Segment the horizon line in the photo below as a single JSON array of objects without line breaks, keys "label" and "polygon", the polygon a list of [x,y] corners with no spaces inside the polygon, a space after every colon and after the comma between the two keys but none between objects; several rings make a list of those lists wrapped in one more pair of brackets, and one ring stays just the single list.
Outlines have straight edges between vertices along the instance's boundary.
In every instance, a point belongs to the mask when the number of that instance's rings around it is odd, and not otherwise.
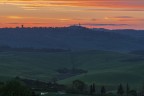
[{"label": "horizon line", "polygon": [[89,28],[90,27],[82,26],[84,24],[71,24],[73,25],[61,26],[54,26],[56,27],[52,26],[31,26],[27,27],[29,26],[25,27],[24,25],[12,27],[0,27],[0,29],[35,29],[33,28],[38,29],[43,29],[56,28],[67,28],[75,26],[77,27],[81,27],[89,29],[97,29],[110,30],[140,30],[141,31],[142,30],[143,32],[144,29],[140,29],[126,28],[112,29],[100,27],[99,28],[95,27],[97,28],[93,27]]}]

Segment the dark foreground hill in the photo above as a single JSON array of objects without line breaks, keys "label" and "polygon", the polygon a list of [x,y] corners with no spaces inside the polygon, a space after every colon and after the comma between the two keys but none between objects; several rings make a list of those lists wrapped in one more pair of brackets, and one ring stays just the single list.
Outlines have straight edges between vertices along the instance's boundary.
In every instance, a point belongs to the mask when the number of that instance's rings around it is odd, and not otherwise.
[{"label": "dark foreground hill", "polygon": [[[10,28],[4,29],[0,29],[0,44],[1,46],[6,45],[16,48],[44,48],[59,49],[63,49],[82,50],[102,50],[121,51],[141,50],[143,50],[144,48],[144,40],[141,36],[141,38],[137,38],[141,35],[142,36],[144,36],[144,31],[140,31],[140,33],[138,34],[139,31],[133,30],[99,30],[89,29],[84,27],[78,26],[69,26],[71,27],[53,28],[16,28],[12,29]],[[129,32],[133,31],[132,32],[132,33]]]}]

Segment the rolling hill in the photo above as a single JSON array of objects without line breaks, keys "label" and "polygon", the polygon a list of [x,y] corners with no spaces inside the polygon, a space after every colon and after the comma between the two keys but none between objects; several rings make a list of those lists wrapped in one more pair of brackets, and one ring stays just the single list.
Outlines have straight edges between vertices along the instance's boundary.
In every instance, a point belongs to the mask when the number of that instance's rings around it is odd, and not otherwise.
[{"label": "rolling hill", "polygon": [[[139,36],[139,34],[135,36],[133,35],[132,34],[137,34],[137,30],[133,30],[131,34],[131,36],[129,32],[130,31],[120,30],[113,30],[115,31],[109,30],[97,30],[89,29],[84,27],[78,26],[69,26],[71,27],[53,28],[18,28],[12,29],[14,28],[4,29],[0,29],[0,45],[7,45],[11,47],[18,48],[26,48],[24,47],[31,48],[44,48],[63,49],[82,50],[98,50],[117,51],[121,51],[126,52],[124,51],[139,50],[143,50],[144,48],[144,40],[141,38],[135,37],[138,36]],[[144,35],[144,31],[139,32]]]},{"label": "rolling hill", "polygon": [[[71,84],[72,80],[79,79],[84,81],[88,83],[96,82],[97,85],[106,84],[104,85],[111,86],[116,85],[120,83],[127,83],[127,82],[135,86],[139,85],[143,83],[144,78],[143,73],[144,75],[143,67],[144,69],[144,57],[139,55],[122,53],[109,51],[91,50],[87,51],[76,51],[71,53],[71,54],[74,58],[75,67],[83,69],[88,70],[88,73],[79,75],[78,76],[74,76],[70,78],[59,81],[61,83],[66,83]],[[11,51],[9,52],[1,52],[0,55],[0,72],[1,80],[7,77],[11,78],[12,77],[20,76],[21,77],[39,80],[46,81],[48,81],[56,77],[58,73],[57,74],[56,69],[65,67],[68,68],[72,68],[70,52],[44,53],[46,52],[15,52]],[[142,59],[137,59],[137,58],[141,58]]]}]

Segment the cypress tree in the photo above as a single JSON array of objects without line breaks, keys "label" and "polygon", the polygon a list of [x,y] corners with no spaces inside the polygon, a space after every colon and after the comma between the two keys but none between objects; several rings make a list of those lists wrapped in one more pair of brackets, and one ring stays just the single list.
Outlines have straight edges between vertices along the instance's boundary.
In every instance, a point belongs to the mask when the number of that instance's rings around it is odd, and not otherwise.
[{"label": "cypress tree", "polygon": [[102,86],[101,89],[101,95],[105,95],[106,93],[106,91],[105,86]]},{"label": "cypress tree", "polygon": [[129,96],[130,88],[128,83],[127,82],[126,89],[126,95]]},{"label": "cypress tree", "polygon": [[92,88],[94,94],[96,91],[95,84],[93,82],[93,87]]},{"label": "cypress tree", "polygon": [[124,90],[122,85],[121,83],[118,87],[117,94],[121,96],[124,94]]},{"label": "cypress tree", "polygon": [[92,96],[95,92],[95,85],[94,82],[91,86],[90,84],[90,93]]},{"label": "cypress tree", "polygon": [[94,94],[93,93],[93,87],[94,86],[90,85],[90,95]]}]

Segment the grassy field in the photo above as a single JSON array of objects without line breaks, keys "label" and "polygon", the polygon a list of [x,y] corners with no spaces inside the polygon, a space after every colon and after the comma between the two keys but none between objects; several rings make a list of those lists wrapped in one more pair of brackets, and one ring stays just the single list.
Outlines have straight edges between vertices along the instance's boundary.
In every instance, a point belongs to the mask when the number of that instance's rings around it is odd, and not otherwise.
[{"label": "grassy field", "polygon": [[70,84],[73,80],[78,79],[82,80],[88,83],[94,82],[98,85],[101,85],[114,86],[119,84],[122,83],[126,84],[127,82],[133,85],[133,86],[137,86],[143,84],[144,78],[144,61],[143,56],[134,55],[130,54],[114,52],[100,51],[83,51],[79,52],[74,52],[70,54],[65,52],[66,53],[54,53],[34,52],[0,52],[0,78],[2,81],[8,79],[12,77],[19,76],[34,79],[40,80],[47,81],[54,77],[58,74],[55,70],[59,68],[65,68],[63,67],[72,68],[71,60],[71,56],[73,59],[76,67],[79,68],[83,69],[88,70],[88,73],[77,76],[72,77],[64,80],[58,81],[61,83]]}]

